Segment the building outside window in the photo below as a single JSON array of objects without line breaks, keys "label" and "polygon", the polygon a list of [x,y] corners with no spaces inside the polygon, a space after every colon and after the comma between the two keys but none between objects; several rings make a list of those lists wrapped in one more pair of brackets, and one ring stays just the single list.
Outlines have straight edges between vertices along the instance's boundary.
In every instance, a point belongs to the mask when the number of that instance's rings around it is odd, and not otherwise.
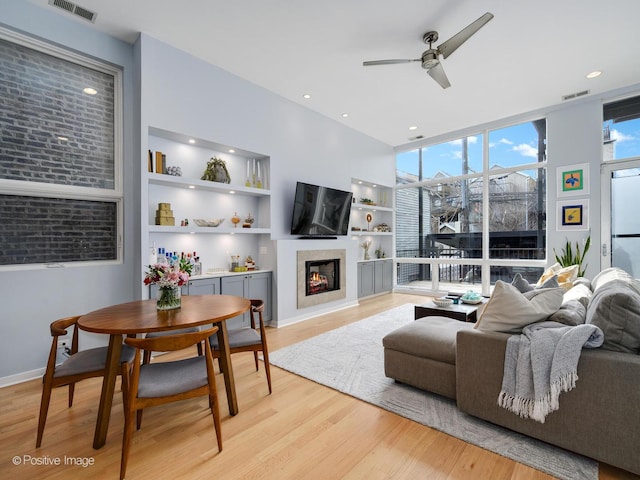
[{"label": "building outside window", "polygon": [[480,133],[456,140],[397,154],[396,199],[396,256],[398,263],[397,287],[418,288],[440,291],[472,289],[486,294],[497,280],[511,281],[516,272],[535,282],[542,272],[546,261],[546,123],[544,119]]},{"label": "building outside window", "polygon": [[0,268],[78,262],[121,262],[122,195],[121,100],[121,71],[109,65],[6,30],[0,30],[0,61],[2,68],[0,79],[0,212]]}]

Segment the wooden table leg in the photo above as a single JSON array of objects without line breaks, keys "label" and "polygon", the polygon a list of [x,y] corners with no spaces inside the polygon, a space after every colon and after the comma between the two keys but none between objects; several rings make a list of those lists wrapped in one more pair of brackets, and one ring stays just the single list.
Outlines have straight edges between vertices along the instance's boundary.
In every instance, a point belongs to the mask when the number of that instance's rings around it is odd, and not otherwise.
[{"label": "wooden table leg", "polygon": [[228,333],[226,323],[226,321],[217,322],[219,329],[217,333],[218,343],[220,350],[220,366],[224,376],[230,415],[235,416],[238,412],[237,398],[235,388],[235,384],[229,349],[228,346]]},{"label": "wooden table leg", "polygon": [[122,335],[110,335],[106,364],[106,369],[103,381],[97,419],[93,445],[94,449],[99,449],[106,443],[106,439],[115,387],[116,378],[120,368],[120,358],[122,347]]}]

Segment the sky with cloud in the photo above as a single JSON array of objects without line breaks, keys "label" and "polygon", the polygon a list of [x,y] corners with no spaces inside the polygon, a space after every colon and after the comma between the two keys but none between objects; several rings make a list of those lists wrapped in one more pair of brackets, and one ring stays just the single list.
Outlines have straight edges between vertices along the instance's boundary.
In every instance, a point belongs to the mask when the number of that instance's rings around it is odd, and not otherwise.
[{"label": "sky with cloud", "polygon": [[[508,167],[533,163],[537,161],[537,133],[532,123],[529,122],[489,132],[489,156],[490,166]],[[452,141],[423,148],[423,179],[431,178],[440,172],[448,176],[459,175],[463,174],[463,139]],[[616,159],[640,157],[640,118],[614,124],[607,122],[614,142]],[[471,173],[481,171],[482,167],[483,135],[469,136],[466,141],[468,168]],[[418,176],[418,150],[401,153],[397,155],[397,169]]]}]

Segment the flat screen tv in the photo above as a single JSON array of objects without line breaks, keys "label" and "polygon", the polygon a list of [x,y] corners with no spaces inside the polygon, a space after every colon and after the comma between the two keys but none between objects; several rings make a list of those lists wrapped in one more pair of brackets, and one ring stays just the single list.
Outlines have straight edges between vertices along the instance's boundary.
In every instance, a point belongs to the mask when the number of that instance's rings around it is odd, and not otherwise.
[{"label": "flat screen tv", "polygon": [[291,235],[300,235],[304,238],[327,237],[343,236],[348,234],[348,230],[352,198],[352,192],[339,190],[305,183],[297,182],[293,211],[291,229]]}]

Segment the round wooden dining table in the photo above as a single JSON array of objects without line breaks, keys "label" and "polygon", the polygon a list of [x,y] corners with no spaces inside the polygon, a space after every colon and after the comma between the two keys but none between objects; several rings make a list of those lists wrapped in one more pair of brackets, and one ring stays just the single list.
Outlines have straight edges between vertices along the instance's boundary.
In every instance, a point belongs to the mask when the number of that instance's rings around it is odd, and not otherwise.
[{"label": "round wooden dining table", "polygon": [[161,311],[156,309],[156,299],[135,301],[106,307],[79,317],[77,324],[80,329],[89,332],[106,334],[110,336],[108,348],[106,370],[103,381],[93,446],[96,450],[105,444],[117,374],[119,370],[119,361],[124,335],[130,336],[152,332],[174,330],[203,325],[214,324],[219,327],[217,334],[220,347],[220,367],[224,376],[230,415],[236,415],[238,411],[236,392],[228,345],[228,335],[226,320],[242,314],[251,308],[250,299],[228,295],[197,295],[182,297],[180,308]]}]

